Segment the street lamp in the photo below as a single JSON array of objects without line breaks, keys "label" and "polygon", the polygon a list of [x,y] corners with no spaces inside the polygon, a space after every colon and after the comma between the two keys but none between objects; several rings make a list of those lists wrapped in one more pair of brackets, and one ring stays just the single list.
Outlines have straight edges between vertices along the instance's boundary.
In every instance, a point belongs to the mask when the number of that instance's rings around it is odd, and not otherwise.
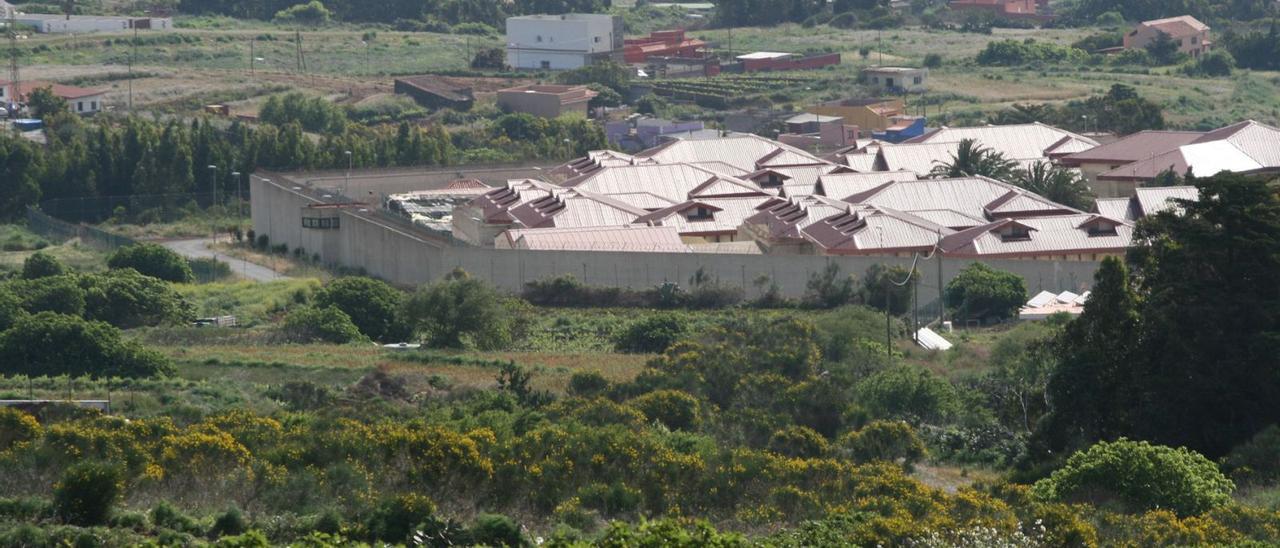
[{"label": "street lamp", "polygon": [[345,150],[344,153],[348,160],[348,168],[346,172],[345,182],[343,192],[344,196],[348,195],[349,191],[350,177],[353,166],[353,156],[351,150]]},{"label": "street lamp", "polygon": [[237,213],[238,217],[237,221],[237,225],[239,224],[240,220],[243,216],[243,202],[241,193],[242,189],[241,172],[237,171],[233,171],[231,174],[235,183],[236,187],[235,187],[237,203]]},{"label": "street lamp", "polygon": [[[210,171],[211,187],[211,205],[209,209],[211,222],[213,243],[216,243],[217,237],[217,225],[215,208],[217,203],[216,194],[216,174],[217,166],[212,164],[207,166]],[[216,251],[214,255],[216,258]]]}]

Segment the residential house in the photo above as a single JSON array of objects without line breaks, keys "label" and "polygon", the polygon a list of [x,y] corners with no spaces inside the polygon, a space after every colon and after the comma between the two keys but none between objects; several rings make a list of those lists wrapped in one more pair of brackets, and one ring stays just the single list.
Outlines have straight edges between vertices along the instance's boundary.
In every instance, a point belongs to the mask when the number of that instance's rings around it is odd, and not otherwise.
[{"label": "residential house", "polygon": [[605,122],[605,133],[607,141],[612,145],[626,151],[634,152],[656,146],[665,140],[679,135],[700,134],[705,128],[703,121],[671,121],[663,119],[641,116],[633,116],[626,120]]},{"label": "residential house", "polygon": [[1052,19],[1048,0],[950,0],[949,7],[954,11],[981,11],[990,13],[997,17],[1009,19],[1028,19],[1042,21]]},{"label": "residential house", "polygon": [[1148,21],[1140,23],[1124,36],[1123,45],[1124,49],[1135,49],[1144,48],[1156,40],[1162,32],[1178,43],[1178,51],[1193,57],[1198,58],[1212,49],[1212,43],[1210,39],[1210,28],[1206,25],[1190,15]]},{"label": "residential house", "polygon": [[859,135],[859,126],[847,124],[843,118],[836,116],[828,116],[817,114],[806,113],[793,116],[785,121],[787,131],[776,136],[778,141],[798,148],[815,151],[840,149],[855,144]]},{"label": "residential house", "polygon": [[565,14],[561,15],[528,15],[508,18],[506,22],[506,64],[516,69],[557,70],[575,69],[592,64],[598,60],[612,59],[621,55],[624,45],[623,23],[620,16],[600,14]]},{"label": "residential house", "polygon": [[18,105],[25,105],[31,92],[38,89],[48,88],[57,96],[67,101],[69,109],[72,113],[88,115],[103,111],[106,90],[85,88],[65,85],[44,81],[23,81],[16,85],[11,82],[0,80],[0,103],[7,106]]},{"label": "residential house", "polygon": [[894,119],[906,115],[905,102],[899,98],[863,98],[861,99],[847,99],[828,102],[807,108],[806,111],[813,114],[842,118],[846,123],[867,131],[883,131],[894,124]]},{"label": "residential house", "polygon": [[587,116],[589,112],[589,101],[599,94],[585,86],[541,84],[530,84],[497,91],[497,104],[501,108],[514,113],[525,113],[546,118],[556,118],[562,115],[573,113]]},{"label": "residential house", "polygon": [[928,90],[928,68],[890,67],[871,66],[862,70],[861,75],[865,84],[882,91],[894,93],[921,93]]}]

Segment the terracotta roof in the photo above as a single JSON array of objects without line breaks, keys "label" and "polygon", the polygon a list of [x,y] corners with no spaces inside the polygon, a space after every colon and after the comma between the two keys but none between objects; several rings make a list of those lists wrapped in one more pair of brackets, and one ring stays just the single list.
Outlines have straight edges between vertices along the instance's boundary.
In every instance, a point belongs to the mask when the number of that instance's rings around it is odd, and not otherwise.
[{"label": "terracotta roof", "polygon": [[[12,94],[23,99],[32,91],[43,88],[50,88],[54,94],[62,98],[70,100],[105,94],[108,90],[84,88],[45,81],[34,80],[19,82]],[[0,81],[0,86],[8,86],[13,82],[7,81]]]},{"label": "terracotta roof", "polygon": [[645,252],[673,252],[686,253],[692,251],[681,240],[676,230],[671,227],[624,225],[626,226],[602,227],[513,229],[506,231],[496,238],[505,242],[507,247],[519,249]]},{"label": "terracotta roof", "polygon": [[1065,165],[1076,166],[1086,163],[1127,163],[1153,157],[1193,142],[1206,135],[1200,132],[1166,131],[1143,131],[1125,137],[1112,143],[1091,148],[1065,157],[1059,161]]},{"label": "terracotta roof", "polygon": [[1141,25],[1159,30],[1175,38],[1197,34],[1206,31],[1210,30],[1208,26],[1190,15],[1181,16],[1147,21],[1141,23]]}]

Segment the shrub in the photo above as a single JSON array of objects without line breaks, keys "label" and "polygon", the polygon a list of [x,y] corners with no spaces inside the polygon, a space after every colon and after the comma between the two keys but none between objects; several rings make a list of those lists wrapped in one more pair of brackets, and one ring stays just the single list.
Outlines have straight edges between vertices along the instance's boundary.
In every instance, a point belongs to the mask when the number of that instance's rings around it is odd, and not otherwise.
[{"label": "shrub", "polygon": [[621,352],[636,353],[659,353],[663,352],[686,334],[688,330],[688,323],[683,316],[672,313],[661,313],[631,323],[615,337],[615,345]]},{"label": "shrub", "polygon": [[628,403],[643,413],[648,420],[660,422],[668,428],[675,430],[690,430],[697,426],[699,420],[700,404],[697,398],[685,392],[676,390],[659,390],[632,399]]},{"label": "shrub", "polygon": [[311,2],[295,5],[277,12],[274,17],[275,22],[288,23],[295,23],[311,25],[318,25],[328,23],[332,16],[331,12],[318,0],[312,0]]},{"label": "shrub", "polygon": [[54,488],[53,508],[58,517],[67,523],[84,526],[105,524],[115,505],[122,495],[124,484],[123,472],[117,466],[99,462],[82,462],[69,467]]},{"label": "shrub", "polygon": [[195,280],[201,283],[210,283],[230,278],[232,274],[230,265],[226,263],[213,258],[196,258],[188,261]]},{"label": "shrub", "polygon": [[0,333],[11,327],[17,320],[26,315],[26,311],[22,308],[22,301],[11,291],[6,287],[0,286]]},{"label": "shrub", "polygon": [[148,377],[166,375],[173,370],[168,360],[156,352],[143,348],[138,342],[122,338],[120,331],[106,323],[85,321],[79,318],[47,312],[22,318],[9,330],[0,335],[0,373],[34,376],[85,375],[98,378],[113,377]]},{"label": "shrub", "polygon": [[79,284],[79,278],[74,275],[62,275],[33,280],[11,281],[10,290],[21,299],[23,309],[29,313],[50,312],[75,316],[83,316],[86,305],[86,295],[84,290]]},{"label": "shrub", "polygon": [[333,281],[316,295],[315,302],[318,307],[332,306],[347,314],[362,334],[375,341],[392,342],[404,340],[409,334],[402,327],[399,313],[404,297],[402,293],[383,281],[365,277],[344,277]]},{"label": "shrub", "polygon": [[80,284],[85,288],[85,315],[87,319],[107,322],[122,329],[165,324],[179,324],[190,320],[193,316],[191,307],[171,285],[159,279],[143,275],[130,268],[99,274],[82,276]]},{"label": "shrub", "polygon": [[923,61],[923,66],[927,68],[940,68],[943,64],[943,59],[941,54],[931,53],[926,55]]},{"label": "shrub", "polygon": [[574,373],[570,378],[568,388],[569,394],[581,397],[589,397],[598,395],[608,389],[609,382],[599,371],[580,371]]},{"label": "shrub", "polygon": [[523,547],[529,544],[525,539],[518,524],[506,516],[491,514],[481,514],[476,519],[471,529],[471,541],[477,545],[510,547],[514,548]]},{"label": "shrub", "polygon": [[1133,511],[1167,508],[1181,516],[1198,515],[1230,501],[1235,485],[1219,471],[1212,461],[1186,448],[1173,448],[1132,441],[1122,438],[1114,442],[1099,442],[1088,449],[1074,453],[1061,468],[1033,485],[1033,494],[1039,499],[1061,501],[1080,500],[1117,499]]},{"label": "shrub", "polygon": [[808,308],[833,308],[851,303],[856,294],[855,285],[853,276],[840,276],[839,266],[834,262],[828,264],[822,272],[812,274],[806,285],[806,291],[801,300],[802,305]]},{"label": "shrub", "polygon": [[1270,483],[1280,479],[1280,426],[1272,425],[1259,432],[1249,441],[1234,448],[1223,460],[1223,467],[1230,472],[1234,478],[1252,483]]},{"label": "shrub", "polygon": [[161,501],[150,511],[150,521],[158,528],[168,529],[179,532],[196,532],[198,527],[194,519],[186,515],[166,501]]},{"label": "shrub", "polygon": [[305,411],[318,409],[326,407],[332,403],[334,396],[329,388],[304,380],[287,382],[277,387],[273,387],[267,391],[266,395],[284,404],[286,408],[292,411]]},{"label": "shrub", "polygon": [[1011,273],[994,269],[983,263],[975,262],[965,268],[947,284],[945,291],[946,305],[961,312],[962,317],[983,319],[988,318],[1004,319],[1014,316],[1026,300],[1025,282],[1021,277]]},{"label": "shrub", "polygon": [[792,457],[807,458],[815,458],[820,457],[828,451],[828,443],[822,435],[812,429],[802,426],[790,426],[773,433],[769,440],[768,445],[769,450],[775,453]]},{"label": "shrub", "polygon": [[857,391],[863,405],[876,417],[902,419],[912,423],[936,423],[946,421],[959,410],[960,400],[955,388],[947,381],[922,368],[907,366],[899,366],[875,373],[858,384]]},{"label": "shrub", "polygon": [[167,281],[179,283],[189,283],[194,281],[194,275],[187,261],[176,253],[160,245],[148,243],[141,243],[120,248],[108,258],[108,267],[112,269],[132,268],[142,274]]},{"label": "shrub", "polygon": [[41,252],[36,252],[24,261],[21,278],[29,280],[61,275],[67,273],[67,268],[56,258],[51,255]]},{"label": "shrub", "polygon": [[459,271],[442,281],[422,287],[407,300],[404,306],[405,320],[433,346],[452,348],[459,348],[470,345],[482,349],[502,348],[521,336],[522,322],[520,303],[501,294],[494,288],[481,280],[475,279]]},{"label": "shrub", "polygon": [[896,462],[901,459],[907,467],[923,458],[927,454],[924,444],[910,425],[901,421],[873,421],[857,431],[848,433],[841,441],[842,446],[852,459],[860,463],[876,461],[885,461]]},{"label": "shrub", "polygon": [[437,507],[429,498],[418,494],[411,493],[384,499],[371,516],[367,525],[368,531],[373,540],[380,540],[392,543],[401,543],[406,541],[417,525],[431,519]]},{"label": "shrub", "polygon": [[248,529],[248,525],[242,513],[238,508],[232,507],[222,514],[218,515],[209,531],[208,536],[214,538],[243,534]]},{"label": "shrub", "polygon": [[288,340],[301,343],[324,342],[344,344],[364,339],[359,330],[352,322],[349,316],[335,307],[318,307],[310,306],[297,309],[287,315],[281,329]]},{"label": "shrub", "polygon": [[0,411],[0,453],[5,452],[17,444],[34,440],[42,434],[42,428],[35,418],[25,412],[9,407],[2,407]]}]

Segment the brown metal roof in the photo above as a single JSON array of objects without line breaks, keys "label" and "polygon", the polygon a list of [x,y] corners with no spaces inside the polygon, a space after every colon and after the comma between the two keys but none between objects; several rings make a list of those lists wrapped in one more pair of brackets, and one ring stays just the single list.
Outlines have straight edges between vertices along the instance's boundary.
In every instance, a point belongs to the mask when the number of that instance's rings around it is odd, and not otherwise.
[{"label": "brown metal roof", "polygon": [[1192,143],[1206,135],[1202,132],[1168,131],[1143,131],[1123,138],[1115,142],[1066,156],[1060,160],[1063,165],[1078,166],[1085,163],[1128,163],[1163,154],[1180,146]]},{"label": "brown metal roof", "polygon": [[636,252],[692,252],[682,241],[673,227],[625,225],[626,226],[599,227],[515,229],[507,230],[496,238],[506,241],[506,247],[520,249],[543,250],[615,251]]}]

